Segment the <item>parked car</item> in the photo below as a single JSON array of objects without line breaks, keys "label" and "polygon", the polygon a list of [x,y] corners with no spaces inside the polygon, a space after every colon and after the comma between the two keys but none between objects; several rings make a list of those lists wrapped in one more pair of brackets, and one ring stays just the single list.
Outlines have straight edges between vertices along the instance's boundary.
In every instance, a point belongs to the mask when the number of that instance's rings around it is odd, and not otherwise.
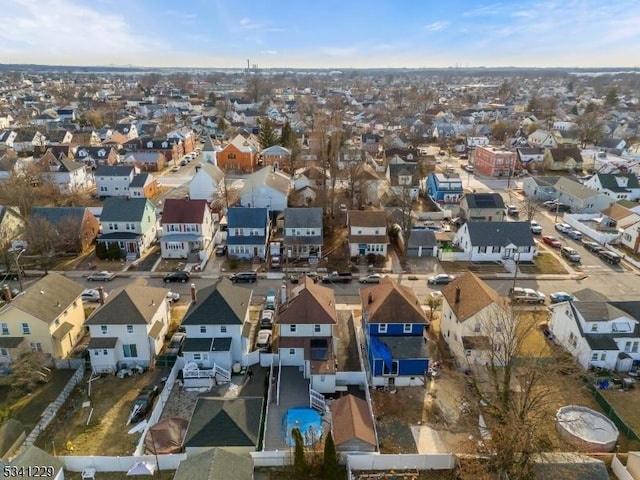
[{"label": "parked car", "polygon": [[256,342],[256,348],[261,350],[265,350],[269,348],[271,344],[272,331],[268,329],[259,330]]},{"label": "parked car", "polygon": [[461,154],[460,154],[459,158],[462,159],[468,159],[468,154],[463,154],[465,153]]},{"label": "parked car", "polygon": [[275,311],[273,310],[266,309],[262,311],[260,318],[260,329],[272,329],[273,327]]},{"label": "parked car", "polygon": [[257,274],[254,272],[238,272],[230,276],[230,280],[234,283],[253,283],[257,282]]},{"label": "parked car", "polygon": [[444,273],[440,274],[438,274],[431,277],[427,280],[427,283],[433,285],[448,284],[452,281],[453,281],[455,277],[451,275]]},{"label": "parked car", "polygon": [[599,255],[604,262],[611,264],[619,264],[621,261],[621,257],[617,254],[613,252],[611,252],[607,250],[603,250],[599,252]]},{"label": "parked car", "polygon": [[87,280],[90,281],[110,281],[114,279],[115,277],[115,273],[110,272],[106,271],[102,271],[98,272],[91,273],[87,276]]},{"label": "parked car", "polygon": [[377,273],[373,273],[360,278],[359,281],[360,283],[369,284],[375,284],[380,283],[380,281],[382,277],[382,275]]},{"label": "parked car", "polygon": [[530,303],[545,304],[546,296],[542,292],[529,288],[516,287],[510,289],[509,296],[514,303]]},{"label": "parked car", "polygon": [[571,262],[578,263],[581,261],[581,257],[579,253],[574,249],[570,247],[566,246],[562,246],[560,250],[561,255],[566,258],[570,260]]},{"label": "parked car", "polygon": [[603,250],[602,246],[596,242],[587,240],[583,238],[582,241],[582,245],[588,250],[594,253],[598,253]]},{"label": "parked car", "polygon": [[227,249],[228,249],[227,245],[218,245],[215,252],[216,256],[223,256],[227,253]]},{"label": "parked car", "polygon": [[185,158],[183,158],[180,163],[181,166],[186,166],[188,163],[187,159]]},{"label": "parked car", "polygon": [[178,172],[179,170],[179,166],[175,165],[171,167],[171,172]]},{"label": "parked car", "polygon": [[550,295],[550,303],[553,304],[557,303],[573,301],[574,299],[573,295],[570,294],[566,292],[555,292],[551,294]]},{"label": "parked car", "polygon": [[550,329],[545,327],[544,329],[543,327],[543,334],[548,341],[553,342],[555,338],[555,337],[553,334],[550,330]]},{"label": "parked car", "polygon": [[562,233],[568,233],[572,229],[570,225],[565,223],[556,223],[555,226],[555,230]]},{"label": "parked car", "polygon": [[152,408],[154,400],[159,395],[159,387],[156,385],[152,386],[149,386],[142,389],[134,401],[132,409],[132,422],[137,422],[141,421]]},{"label": "parked car", "polygon": [[168,346],[165,352],[166,355],[176,355],[174,356],[180,355],[182,348],[186,338],[186,334],[178,332],[172,336]]},{"label": "parked car", "polygon": [[169,301],[174,303],[179,301],[180,299],[180,294],[176,292],[169,291],[166,297]]},{"label": "parked car", "polygon": [[190,280],[190,273],[185,271],[178,271],[176,272],[172,272],[165,275],[163,279],[165,283],[179,282],[184,283]]},{"label": "parked car", "polygon": [[470,172],[468,173],[473,173],[474,171],[474,167],[475,166],[468,164],[463,167],[465,171]]},{"label": "parked car", "polygon": [[550,209],[555,207],[557,203],[557,201],[553,200],[549,200],[551,201],[547,201],[543,202],[543,204],[546,208]]},{"label": "parked car", "polygon": [[537,221],[533,220],[531,220],[530,223],[530,229],[532,233],[537,235],[542,233],[542,227]]},{"label": "parked car", "polygon": [[[99,290],[95,289],[85,289],[81,294],[81,298],[83,301],[87,301],[91,302],[92,301],[96,302],[100,300],[100,294]],[[104,299],[108,298],[108,294],[105,292],[103,292]]]},{"label": "parked car", "polygon": [[582,238],[582,234],[580,231],[576,230],[570,230],[567,234],[569,237],[575,240],[579,240]]},{"label": "parked car", "polygon": [[276,306],[277,298],[277,294],[275,290],[274,290],[269,289],[266,293],[265,298],[265,309],[271,310],[275,310]]},{"label": "parked car", "polygon": [[544,243],[554,248],[559,248],[561,247],[561,243],[556,237],[550,236],[543,236],[542,239],[543,243]]},{"label": "parked car", "polygon": [[519,212],[518,208],[514,205],[507,205],[506,210],[507,210],[507,214],[508,216],[516,218],[519,217]]}]

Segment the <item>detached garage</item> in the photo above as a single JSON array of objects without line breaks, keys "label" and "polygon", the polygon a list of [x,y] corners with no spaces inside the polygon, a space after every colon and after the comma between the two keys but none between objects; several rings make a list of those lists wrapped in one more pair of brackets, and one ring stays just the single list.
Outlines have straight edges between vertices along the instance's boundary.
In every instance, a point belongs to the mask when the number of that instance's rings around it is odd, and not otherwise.
[{"label": "detached garage", "polygon": [[434,231],[427,229],[421,229],[419,230],[412,230],[409,239],[407,250],[407,255],[411,257],[421,257],[436,256],[437,252],[437,245],[435,233]]},{"label": "detached garage", "polygon": [[332,425],[331,429],[336,448],[339,453],[348,452],[375,452],[378,450],[375,430],[371,411],[369,409],[367,402],[351,394],[349,394],[333,401],[330,407],[331,411]]}]

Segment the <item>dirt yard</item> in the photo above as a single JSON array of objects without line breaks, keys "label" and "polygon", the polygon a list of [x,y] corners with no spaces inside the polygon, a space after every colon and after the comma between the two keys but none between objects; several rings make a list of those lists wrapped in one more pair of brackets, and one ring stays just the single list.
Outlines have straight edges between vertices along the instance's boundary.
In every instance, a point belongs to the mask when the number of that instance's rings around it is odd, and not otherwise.
[{"label": "dirt yard", "polygon": [[[91,383],[91,397],[88,396],[87,377],[79,384],[48,428],[37,440],[36,445],[53,454],[100,455],[125,455],[133,453],[140,434],[128,435],[128,431],[133,425],[126,426],[132,403],[141,388],[149,384],[160,384],[160,379],[169,372],[157,369],[153,371],[123,379],[113,376],[99,378]],[[86,402],[90,402],[90,406],[82,406]]]}]

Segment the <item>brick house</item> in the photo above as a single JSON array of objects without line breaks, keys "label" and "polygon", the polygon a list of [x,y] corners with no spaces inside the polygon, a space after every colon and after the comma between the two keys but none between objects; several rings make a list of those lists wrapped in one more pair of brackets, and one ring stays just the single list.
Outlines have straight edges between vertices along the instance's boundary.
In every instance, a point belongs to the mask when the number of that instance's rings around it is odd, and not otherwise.
[{"label": "brick house", "polygon": [[506,177],[513,174],[516,162],[516,154],[512,151],[490,147],[479,146],[474,149],[474,158],[475,172],[483,176],[494,177]]}]

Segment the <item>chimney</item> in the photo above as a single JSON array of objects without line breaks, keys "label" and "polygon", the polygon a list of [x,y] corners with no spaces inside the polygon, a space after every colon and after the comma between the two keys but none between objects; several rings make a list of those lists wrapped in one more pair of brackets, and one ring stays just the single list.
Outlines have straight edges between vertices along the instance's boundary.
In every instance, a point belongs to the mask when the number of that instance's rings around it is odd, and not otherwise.
[{"label": "chimney", "polygon": [[460,302],[461,289],[458,285],[458,287],[456,287],[455,296],[455,302],[456,304]]},{"label": "chimney", "polygon": [[3,285],[4,297],[7,303],[10,302],[11,302],[12,298],[11,290],[8,284],[5,284]]},{"label": "chimney", "polygon": [[102,286],[101,286],[97,288],[99,295],[99,302],[102,306],[105,302],[104,287]]},{"label": "chimney", "polygon": [[190,286],[191,297],[192,303],[196,303],[197,299],[197,291],[196,287],[194,283],[191,283]]},{"label": "chimney", "polygon": [[372,292],[369,292],[368,295],[368,304],[372,304],[373,303],[373,299]]},{"label": "chimney", "polygon": [[287,304],[286,303],[288,298],[287,297],[287,286],[284,282],[281,287],[280,300],[281,305]]},{"label": "chimney", "polygon": [[151,301],[151,305],[150,303],[151,306],[155,306],[155,301],[153,298]]}]

